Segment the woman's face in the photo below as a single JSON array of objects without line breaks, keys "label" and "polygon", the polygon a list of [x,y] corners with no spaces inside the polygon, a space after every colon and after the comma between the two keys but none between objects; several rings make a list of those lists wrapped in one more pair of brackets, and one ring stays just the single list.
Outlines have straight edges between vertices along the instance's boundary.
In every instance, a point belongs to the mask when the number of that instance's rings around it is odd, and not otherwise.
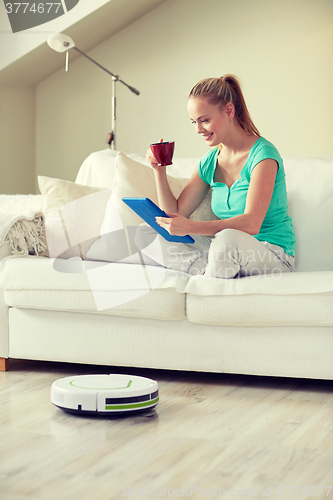
[{"label": "woman's face", "polygon": [[230,107],[227,105],[221,110],[219,106],[211,104],[206,97],[189,97],[187,107],[190,119],[195,126],[197,133],[201,135],[210,147],[223,143],[227,133],[228,133],[230,122]]}]

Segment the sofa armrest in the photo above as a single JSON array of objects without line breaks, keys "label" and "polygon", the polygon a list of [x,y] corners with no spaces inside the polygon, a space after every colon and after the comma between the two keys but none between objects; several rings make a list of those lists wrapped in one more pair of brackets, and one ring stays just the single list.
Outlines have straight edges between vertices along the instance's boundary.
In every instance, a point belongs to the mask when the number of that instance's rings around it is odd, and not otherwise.
[{"label": "sofa armrest", "polygon": [[8,242],[5,243],[5,244],[0,247],[0,261],[4,259],[6,257],[10,255],[11,255],[11,251],[10,246]]},{"label": "sofa armrest", "polygon": [[0,358],[8,358],[9,354],[9,342],[8,321],[8,307],[5,303],[4,296],[4,290],[0,287]]}]

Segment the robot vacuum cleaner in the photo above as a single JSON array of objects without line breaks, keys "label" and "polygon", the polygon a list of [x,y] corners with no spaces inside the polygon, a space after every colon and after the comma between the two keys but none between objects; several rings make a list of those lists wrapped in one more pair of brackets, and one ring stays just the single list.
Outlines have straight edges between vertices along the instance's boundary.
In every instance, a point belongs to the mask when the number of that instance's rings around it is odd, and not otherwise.
[{"label": "robot vacuum cleaner", "polygon": [[158,383],[155,381],[144,377],[120,374],[111,374],[107,375],[89,375],[73,376],[60,379],[54,382],[51,387],[51,403],[67,412],[84,415],[100,415],[104,416],[111,415],[121,415],[146,411],[155,408],[159,400]]}]

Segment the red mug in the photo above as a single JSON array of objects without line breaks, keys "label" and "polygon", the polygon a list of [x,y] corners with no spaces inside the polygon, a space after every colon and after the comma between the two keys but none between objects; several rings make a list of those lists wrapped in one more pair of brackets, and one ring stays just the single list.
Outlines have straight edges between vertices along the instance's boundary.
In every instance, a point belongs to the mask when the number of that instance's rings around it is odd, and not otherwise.
[{"label": "red mug", "polygon": [[172,160],[174,149],[175,142],[161,142],[159,143],[154,143],[150,145],[151,150],[155,158],[160,166],[167,166],[172,164]]}]

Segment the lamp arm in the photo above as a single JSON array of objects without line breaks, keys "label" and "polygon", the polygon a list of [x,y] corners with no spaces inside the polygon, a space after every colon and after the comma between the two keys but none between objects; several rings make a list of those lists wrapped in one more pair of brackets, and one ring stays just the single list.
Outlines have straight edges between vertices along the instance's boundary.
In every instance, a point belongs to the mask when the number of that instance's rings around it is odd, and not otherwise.
[{"label": "lamp arm", "polygon": [[141,94],[140,93],[138,90],[131,86],[130,86],[123,81],[124,80],[119,79],[117,80],[123,84],[128,87],[128,89],[137,95]]},{"label": "lamp arm", "polygon": [[73,49],[77,51],[88,59],[95,64],[112,76],[115,77],[117,76],[98,63],[93,59],[82,51],[75,46],[74,45]]},{"label": "lamp arm", "polygon": [[96,65],[102,69],[114,78],[115,81],[119,81],[120,82],[129,88],[129,90],[130,90],[137,95],[138,95],[141,93],[133,87],[127,84],[116,75],[111,72],[104,67],[89,56],[75,46],[74,45],[73,49],[77,51]]}]

